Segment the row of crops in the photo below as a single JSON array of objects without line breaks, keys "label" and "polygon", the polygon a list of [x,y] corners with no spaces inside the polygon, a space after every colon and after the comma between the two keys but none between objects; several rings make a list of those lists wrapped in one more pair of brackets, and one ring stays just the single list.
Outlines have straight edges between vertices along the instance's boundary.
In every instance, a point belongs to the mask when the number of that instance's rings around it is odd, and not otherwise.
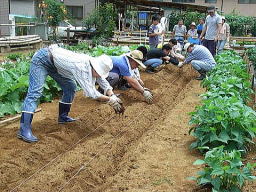
[{"label": "row of crops", "polygon": [[191,113],[191,117],[190,124],[194,125],[190,132],[197,140],[189,146],[193,149],[198,149],[205,155],[204,160],[197,160],[193,165],[205,165],[204,169],[199,172],[197,177],[189,178],[197,181],[198,185],[212,188],[213,192],[240,192],[246,180],[252,180],[256,179],[252,172],[256,165],[248,163],[245,165],[242,161],[242,156],[246,155],[251,144],[254,144],[254,140],[256,132],[256,113],[252,108],[247,105],[253,92],[251,88],[250,78],[247,72],[247,65],[239,55],[232,51],[228,51],[216,56],[217,66],[210,72],[208,77],[201,84],[207,89],[206,93],[202,95],[202,105],[197,107],[196,111]]},{"label": "row of crops", "polygon": [[[0,64],[0,118],[6,115],[15,114],[21,112],[22,103],[26,95],[29,82],[29,70],[32,57],[34,53],[24,55],[24,54],[15,53],[7,56],[5,61]],[[103,54],[112,55],[120,55],[127,52],[129,49],[128,47],[123,47],[119,46],[111,47],[98,46],[98,47],[91,48],[85,43],[81,43],[76,46],[67,46],[66,48],[74,51],[81,52],[89,54],[93,56],[98,56]],[[44,90],[42,98],[41,97],[40,102],[50,102],[55,98],[59,96],[61,89],[57,84],[52,78],[48,77],[46,82],[44,86]],[[130,49],[134,49],[137,47],[135,46],[131,46]]]}]

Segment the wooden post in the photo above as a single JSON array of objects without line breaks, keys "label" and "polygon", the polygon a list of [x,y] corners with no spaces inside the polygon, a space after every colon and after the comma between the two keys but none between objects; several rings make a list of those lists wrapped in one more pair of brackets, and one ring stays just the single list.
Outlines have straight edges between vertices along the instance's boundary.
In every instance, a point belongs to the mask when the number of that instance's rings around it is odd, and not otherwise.
[{"label": "wooden post", "polygon": [[69,44],[70,40],[70,28],[67,28],[67,44]]}]

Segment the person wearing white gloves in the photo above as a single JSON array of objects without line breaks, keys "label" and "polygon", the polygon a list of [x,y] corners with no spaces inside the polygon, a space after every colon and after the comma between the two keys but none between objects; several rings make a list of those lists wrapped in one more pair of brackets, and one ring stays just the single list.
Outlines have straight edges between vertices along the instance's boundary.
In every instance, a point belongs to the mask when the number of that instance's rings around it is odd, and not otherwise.
[{"label": "person wearing white gloves", "polygon": [[[47,75],[49,75],[59,84],[63,91],[63,95],[59,104],[59,112],[58,123],[66,123],[75,121],[76,120],[68,116],[75,94],[76,88],[76,81],[84,91],[85,96],[102,101],[104,101],[111,105],[117,113],[122,112],[122,101],[113,93],[112,88],[105,79],[113,67],[112,59],[108,56],[104,55],[95,58],[85,54],[74,53],[74,52],[61,48],[56,45],[49,46],[51,47],[41,49],[34,54],[30,68],[29,79],[29,86],[27,95],[23,104],[20,124],[20,128],[18,132],[17,137],[27,142],[37,142],[38,138],[33,135],[31,123],[32,123],[33,115],[37,107],[37,100],[41,97]],[[98,92],[95,87],[96,81],[104,91],[104,95]]]},{"label": "person wearing white gloves", "polygon": [[124,55],[118,56],[113,56],[109,57],[112,59],[113,64],[113,68],[110,72],[108,77],[106,78],[110,84],[113,88],[116,88],[122,79],[126,80],[129,85],[137,91],[141,93],[144,97],[147,103],[152,103],[153,101],[153,96],[150,90],[146,88],[144,88],[144,83],[137,78],[134,73],[134,69],[138,68],[138,66],[142,66],[140,67],[145,68],[147,67],[142,63],[143,58],[143,54],[142,52],[138,50],[134,50]]}]

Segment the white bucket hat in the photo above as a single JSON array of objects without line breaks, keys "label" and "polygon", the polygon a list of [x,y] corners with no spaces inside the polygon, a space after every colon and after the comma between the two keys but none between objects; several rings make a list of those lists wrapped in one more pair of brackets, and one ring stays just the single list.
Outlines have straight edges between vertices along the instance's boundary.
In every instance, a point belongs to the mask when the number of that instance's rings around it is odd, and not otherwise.
[{"label": "white bucket hat", "polygon": [[93,68],[98,74],[100,76],[103,78],[107,78],[109,74],[109,71],[113,68],[113,64],[111,59],[110,57],[106,55],[103,55],[98,57],[93,58],[95,57],[90,57],[90,62]]},{"label": "white bucket hat", "polygon": [[189,25],[192,26],[196,26],[196,24],[197,23],[193,22]]},{"label": "white bucket hat", "polygon": [[186,53],[188,48],[191,44],[192,43],[187,43],[184,45],[184,49]]},{"label": "white bucket hat", "polygon": [[129,52],[131,53],[126,54],[126,56],[132,59],[138,63],[142,68],[146,68],[146,66],[142,63],[143,57],[143,53],[142,52],[138,50],[134,50],[134,51]]}]

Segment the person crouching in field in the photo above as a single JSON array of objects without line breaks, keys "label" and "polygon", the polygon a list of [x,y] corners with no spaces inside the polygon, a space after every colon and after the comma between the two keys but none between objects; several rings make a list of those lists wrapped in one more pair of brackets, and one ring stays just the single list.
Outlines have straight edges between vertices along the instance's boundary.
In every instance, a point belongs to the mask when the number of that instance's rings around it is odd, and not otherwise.
[{"label": "person crouching in field", "polygon": [[[76,120],[68,116],[75,94],[76,88],[76,82],[80,85],[84,92],[85,96],[102,101],[108,102],[117,112],[123,110],[121,105],[122,101],[113,93],[112,88],[105,79],[113,67],[112,59],[108,56],[104,55],[95,58],[85,54],[74,53],[74,52],[61,48],[56,45],[49,46],[51,47],[41,49],[34,54],[30,68],[29,79],[29,86],[27,95],[23,104],[20,124],[20,128],[18,132],[17,137],[27,142],[37,142],[38,138],[33,135],[31,123],[32,123],[33,115],[37,107],[37,100],[41,97],[45,81],[48,75],[52,77],[60,86],[63,91],[62,99],[59,103],[59,112],[58,123],[66,123],[75,121]],[[95,86],[96,80],[107,96],[100,93],[96,90]]]},{"label": "person crouching in field", "polygon": [[203,80],[206,76],[206,73],[212,69],[216,64],[216,62],[213,57],[210,51],[205,47],[201,45],[196,45],[188,43],[186,43],[184,47],[184,49],[188,54],[188,55],[184,62],[180,63],[177,67],[181,67],[185,64],[191,63],[191,64],[195,70],[197,70],[200,74],[200,76],[195,79],[199,80]]},{"label": "person crouching in field", "polygon": [[153,96],[150,89],[144,87],[144,83],[143,82],[138,75],[138,72],[136,75],[136,70],[140,65],[143,69],[147,67],[142,63],[143,58],[143,54],[142,52],[138,50],[134,50],[124,55],[118,56],[111,56],[111,57],[113,64],[113,68],[110,72],[108,77],[106,78],[110,85],[115,88],[122,82],[119,82],[124,80],[124,82],[129,84],[129,86],[133,88],[137,91],[143,95],[147,103],[152,103],[153,101]]}]

